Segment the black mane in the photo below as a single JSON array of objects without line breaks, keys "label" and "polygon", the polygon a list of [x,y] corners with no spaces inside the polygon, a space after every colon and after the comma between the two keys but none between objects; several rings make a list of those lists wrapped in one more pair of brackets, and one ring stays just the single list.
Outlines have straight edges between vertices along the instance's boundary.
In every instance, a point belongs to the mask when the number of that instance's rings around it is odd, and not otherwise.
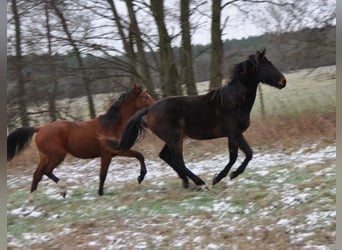
[{"label": "black mane", "polygon": [[107,114],[102,115],[100,118],[101,123],[104,125],[111,123],[118,124],[120,121],[119,111],[124,101],[128,99],[133,93],[134,95],[134,90],[132,89],[129,90],[121,94],[118,100],[113,104],[111,106],[106,113]]},{"label": "black mane", "polygon": [[251,67],[253,71],[257,71],[258,65],[252,55],[247,60],[235,65],[232,71],[232,75],[227,81],[225,86],[215,89],[210,92],[209,93],[211,101],[213,101],[227,108],[232,108],[244,102],[245,98],[245,95],[247,91],[247,87],[241,83],[241,78],[250,71]]}]

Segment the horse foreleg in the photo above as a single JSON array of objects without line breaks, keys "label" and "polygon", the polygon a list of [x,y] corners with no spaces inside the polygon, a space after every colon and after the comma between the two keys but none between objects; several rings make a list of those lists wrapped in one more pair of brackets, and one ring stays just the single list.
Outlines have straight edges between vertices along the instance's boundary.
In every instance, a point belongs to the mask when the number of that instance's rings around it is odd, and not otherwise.
[{"label": "horse foreleg", "polygon": [[234,141],[240,149],[244,152],[245,156],[245,159],[237,169],[230,174],[230,178],[233,179],[235,178],[242,173],[243,173],[247,165],[252,158],[253,154],[252,150],[245,139],[241,133],[241,135],[237,137],[236,136]]},{"label": "horse foreleg", "polygon": [[136,158],[140,163],[140,174],[137,179],[139,184],[143,181],[145,176],[147,172],[145,162],[144,156],[139,152],[134,150],[126,150],[128,151],[123,151],[119,153],[118,154],[118,155],[123,156]]},{"label": "horse foreleg", "polygon": [[113,156],[114,155],[105,155],[101,156],[101,161],[100,176],[100,180],[99,184],[98,195],[102,196],[103,194],[103,189],[107,174],[110,163]]},{"label": "horse foreleg", "polygon": [[238,146],[234,143],[228,138],[229,157],[229,161],[227,165],[225,167],[218,175],[214,177],[213,182],[212,184],[214,185],[216,184],[227,175],[233,165],[236,161],[238,154]]}]

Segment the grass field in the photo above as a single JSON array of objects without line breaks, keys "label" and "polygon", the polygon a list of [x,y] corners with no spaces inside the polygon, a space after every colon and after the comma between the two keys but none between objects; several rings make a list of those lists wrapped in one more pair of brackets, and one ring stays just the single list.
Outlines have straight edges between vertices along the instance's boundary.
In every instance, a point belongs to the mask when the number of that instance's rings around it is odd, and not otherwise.
[{"label": "grass field", "polygon": [[[8,249],[182,249],[335,249],[336,231],[336,143],[335,138],[336,118],[335,114],[336,90],[335,67],[327,67],[309,71],[299,71],[287,75],[288,85],[284,90],[263,87],[266,117],[261,117],[258,99],[253,110],[251,127],[245,134],[254,151],[254,157],[243,174],[233,181],[227,177],[207,192],[200,191],[192,183],[188,190],[184,189],[174,171],[157,158],[162,143],[151,134],[135,146],[144,153],[148,170],[145,181],[140,185],[136,181],[139,171],[137,161],[114,157],[105,185],[105,196],[97,197],[99,160],[80,160],[69,157],[54,173],[67,183],[68,193],[65,199],[59,196],[57,186],[45,177],[39,185],[35,205],[28,204],[27,200],[33,172],[37,161],[34,145],[8,165],[7,175],[8,197],[7,205]],[[185,140],[185,160],[188,167],[210,184],[213,178],[224,166],[228,160],[226,139],[204,141]],[[241,152],[235,168],[244,157]]]}]

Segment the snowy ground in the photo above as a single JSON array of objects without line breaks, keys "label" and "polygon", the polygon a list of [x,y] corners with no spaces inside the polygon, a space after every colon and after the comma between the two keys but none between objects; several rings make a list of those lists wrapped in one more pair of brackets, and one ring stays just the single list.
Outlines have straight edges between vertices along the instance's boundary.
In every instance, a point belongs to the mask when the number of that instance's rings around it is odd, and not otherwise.
[{"label": "snowy ground", "polygon": [[[63,163],[54,173],[66,182],[68,190],[66,200],[59,196],[57,186],[45,177],[39,184],[35,206],[26,203],[32,178],[30,172],[7,174],[8,194],[8,246],[16,249],[178,249],[335,249],[336,225],[336,212],[335,208],[336,194],[336,145],[321,146],[311,145],[294,152],[278,152],[266,153],[256,151],[254,157],[243,174],[233,181],[227,177],[207,192],[201,192],[192,184],[188,190],[183,189],[180,180],[172,169],[159,161],[146,160],[148,171],[144,182],[138,186],[136,179],[139,173],[139,167],[136,161],[119,158],[113,160],[105,185],[105,194],[102,198],[97,196],[99,160],[76,160],[70,163]],[[223,168],[227,161],[227,155],[219,154],[215,156],[208,154],[207,160],[186,163],[188,167],[210,184],[213,177]]]}]

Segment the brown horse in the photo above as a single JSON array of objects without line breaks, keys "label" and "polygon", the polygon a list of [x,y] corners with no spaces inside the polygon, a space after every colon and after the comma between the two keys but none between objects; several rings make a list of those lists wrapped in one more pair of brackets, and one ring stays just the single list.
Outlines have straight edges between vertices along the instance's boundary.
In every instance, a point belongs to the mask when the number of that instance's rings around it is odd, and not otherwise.
[{"label": "brown horse", "polygon": [[98,194],[103,196],[103,188],[109,166],[112,158],[117,155],[137,158],[141,166],[140,176],[138,178],[139,183],[143,180],[146,173],[146,168],[144,162],[144,158],[142,154],[133,150],[114,150],[109,148],[106,144],[104,138],[110,138],[115,141],[119,141],[126,121],[139,110],[151,105],[156,101],[137,84],[133,88],[122,94],[119,98],[109,109],[107,113],[89,121],[56,121],[40,127],[18,128],[7,136],[7,157],[9,161],[16,155],[24,150],[36,132],[35,141],[39,152],[40,160],[37,168],[33,175],[30,197],[30,201],[34,201],[36,189],[44,174],[57,183],[60,189],[60,193],[64,198],[66,194],[66,188],[64,183],[57,177],[53,174],[53,170],[65,159],[67,152],[76,158],[88,159],[101,157],[100,180]]}]

